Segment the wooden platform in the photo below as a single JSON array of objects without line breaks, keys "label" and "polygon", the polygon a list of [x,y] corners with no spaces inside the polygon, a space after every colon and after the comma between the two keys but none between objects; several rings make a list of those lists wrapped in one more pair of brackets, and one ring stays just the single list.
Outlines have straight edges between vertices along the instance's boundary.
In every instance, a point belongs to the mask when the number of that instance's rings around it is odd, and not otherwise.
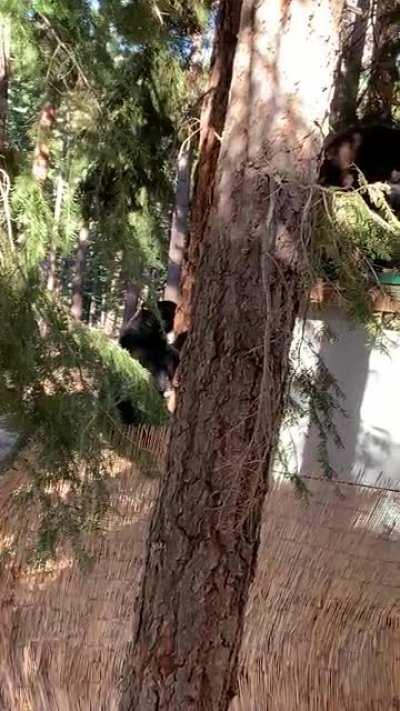
[{"label": "wooden platform", "polygon": [[[343,298],[338,287],[333,284],[329,284],[321,281],[318,281],[311,291],[310,298],[312,304],[330,304],[335,303],[339,305]],[[395,300],[382,289],[378,288],[372,288],[370,292],[373,300],[373,309],[375,312],[388,313],[400,313],[400,301]]]}]

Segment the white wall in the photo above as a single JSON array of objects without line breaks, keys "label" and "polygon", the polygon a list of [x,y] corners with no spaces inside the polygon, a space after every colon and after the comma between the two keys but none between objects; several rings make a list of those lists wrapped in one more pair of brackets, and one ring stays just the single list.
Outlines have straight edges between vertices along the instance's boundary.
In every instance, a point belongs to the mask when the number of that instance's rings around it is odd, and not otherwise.
[{"label": "white wall", "polygon": [[17,435],[9,429],[6,422],[4,418],[0,417],[0,463],[10,454],[17,440]]},{"label": "white wall", "polygon": [[[310,340],[339,385],[345,397],[342,404],[347,413],[347,418],[338,413],[333,417],[344,446],[343,450],[330,445],[330,461],[340,480],[357,482],[361,484],[400,490],[400,333],[386,331],[386,353],[378,348],[371,349],[362,330],[349,322],[337,308],[324,309],[310,314],[303,333],[306,339]],[[305,476],[322,474],[317,452],[318,436],[304,417],[303,420],[282,433],[282,441],[289,456],[292,470]],[[301,367],[312,365],[315,359],[307,346],[303,344],[300,357]],[[337,338],[333,343],[321,335],[327,328]]]}]

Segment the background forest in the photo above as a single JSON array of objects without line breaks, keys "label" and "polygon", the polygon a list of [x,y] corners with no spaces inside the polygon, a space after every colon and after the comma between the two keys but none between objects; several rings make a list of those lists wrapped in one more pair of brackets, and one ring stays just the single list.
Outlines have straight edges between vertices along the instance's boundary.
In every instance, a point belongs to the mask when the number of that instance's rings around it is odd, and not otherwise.
[{"label": "background forest", "polygon": [[[0,408],[10,427],[45,444],[40,450],[37,472],[41,492],[47,478],[78,481],[75,474],[83,457],[96,481],[101,480],[103,438],[119,422],[115,404],[126,395],[134,401],[144,423],[162,423],[167,416],[146,371],[117,345],[118,335],[144,297],[152,304],[165,286],[170,229],[175,198],[177,163],[181,145],[197,136],[201,98],[209,59],[213,15],[207,2],[92,2],[23,2],[8,0],[0,15],[0,165],[1,169],[0,334]],[[54,540],[42,545],[54,549]],[[78,530],[84,523],[80,520],[73,526]]]}]

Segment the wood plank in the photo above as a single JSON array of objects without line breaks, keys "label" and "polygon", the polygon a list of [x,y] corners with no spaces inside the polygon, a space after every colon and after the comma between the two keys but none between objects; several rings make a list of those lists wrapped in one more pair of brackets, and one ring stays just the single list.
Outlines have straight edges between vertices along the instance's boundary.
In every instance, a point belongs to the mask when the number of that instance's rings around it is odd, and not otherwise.
[{"label": "wood plank", "polygon": [[[340,305],[343,301],[343,297],[340,293],[340,290],[333,284],[326,283],[319,279],[310,291],[310,301],[314,304],[330,304],[334,303]],[[385,293],[383,289],[375,288],[371,288],[370,292],[373,302],[373,311],[385,313],[400,313],[400,300],[393,299],[389,294]]]}]

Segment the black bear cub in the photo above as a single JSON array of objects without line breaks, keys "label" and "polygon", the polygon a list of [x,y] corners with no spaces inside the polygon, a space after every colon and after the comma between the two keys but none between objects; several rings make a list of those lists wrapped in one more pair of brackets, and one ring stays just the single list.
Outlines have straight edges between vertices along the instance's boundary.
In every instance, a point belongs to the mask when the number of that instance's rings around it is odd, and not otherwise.
[{"label": "black bear cub", "polygon": [[360,172],[368,183],[383,182],[389,186],[387,201],[394,211],[398,213],[400,206],[400,127],[389,125],[374,124],[349,129],[336,134],[328,139],[324,147],[324,155],[320,170],[319,181],[321,185],[339,187],[343,189],[357,189],[360,185]]},{"label": "black bear cub", "polygon": [[[167,341],[173,337],[173,326],[176,306],[173,302],[164,300],[157,303],[158,314],[143,306],[133,317],[127,325],[119,340],[120,346],[129,352],[131,356],[135,358],[152,374],[155,385],[160,395],[167,400],[172,397],[174,378],[180,359],[179,352],[182,338],[178,340],[179,349]],[[134,403],[127,401],[118,403],[119,412],[124,425],[138,424],[140,418]]]}]

